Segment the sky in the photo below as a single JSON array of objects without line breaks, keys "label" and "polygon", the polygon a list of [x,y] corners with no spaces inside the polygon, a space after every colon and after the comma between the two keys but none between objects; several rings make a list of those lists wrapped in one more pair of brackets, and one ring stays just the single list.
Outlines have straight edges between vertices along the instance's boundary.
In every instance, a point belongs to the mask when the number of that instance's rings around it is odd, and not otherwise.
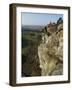
[{"label": "sky", "polygon": [[21,15],[21,19],[22,25],[46,25],[50,23],[51,22],[57,22],[57,21],[61,16],[63,19],[63,14],[55,14],[41,13],[34,13],[22,12]]}]

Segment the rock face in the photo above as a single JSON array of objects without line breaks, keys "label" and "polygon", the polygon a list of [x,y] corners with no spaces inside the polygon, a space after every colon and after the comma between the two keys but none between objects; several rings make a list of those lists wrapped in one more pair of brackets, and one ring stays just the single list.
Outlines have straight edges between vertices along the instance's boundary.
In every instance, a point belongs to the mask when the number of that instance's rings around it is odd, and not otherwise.
[{"label": "rock face", "polygon": [[[62,22],[57,25],[59,26],[55,26],[59,29],[54,30],[54,32],[49,35],[45,32],[45,34],[43,31],[42,37],[42,41],[40,45],[38,47],[38,53],[40,65],[41,70],[41,74],[42,76],[55,75],[62,75],[63,73],[63,28],[62,27],[63,23]],[[47,27],[47,31],[48,33],[48,29]],[[52,29],[51,27],[51,31],[52,33]],[[61,28],[60,26],[61,24]]]}]

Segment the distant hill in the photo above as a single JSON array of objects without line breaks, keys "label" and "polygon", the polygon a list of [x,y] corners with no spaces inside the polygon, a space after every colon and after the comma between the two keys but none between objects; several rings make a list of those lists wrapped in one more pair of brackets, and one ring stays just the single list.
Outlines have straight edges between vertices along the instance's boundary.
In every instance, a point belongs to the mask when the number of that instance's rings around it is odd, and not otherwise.
[{"label": "distant hill", "polygon": [[42,27],[43,28],[46,26],[34,25],[24,25],[26,26],[22,26],[22,31],[42,31]]}]

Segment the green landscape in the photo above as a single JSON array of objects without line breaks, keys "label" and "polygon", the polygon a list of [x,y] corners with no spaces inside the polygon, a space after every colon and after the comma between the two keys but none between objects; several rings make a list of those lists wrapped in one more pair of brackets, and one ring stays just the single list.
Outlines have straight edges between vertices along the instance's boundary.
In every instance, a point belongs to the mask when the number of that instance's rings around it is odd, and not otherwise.
[{"label": "green landscape", "polygon": [[41,32],[39,31],[23,31],[22,34],[22,76],[40,76],[41,72],[39,65],[38,54],[37,56],[38,48],[39,43],[40,45],[41,39]]}]

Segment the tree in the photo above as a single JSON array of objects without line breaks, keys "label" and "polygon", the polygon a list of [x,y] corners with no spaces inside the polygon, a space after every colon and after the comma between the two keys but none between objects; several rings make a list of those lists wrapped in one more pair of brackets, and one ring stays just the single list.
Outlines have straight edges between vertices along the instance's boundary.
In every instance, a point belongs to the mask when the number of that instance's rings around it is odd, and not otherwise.
[{"label": "tree", "polygon": [[63,22],[62,18],[60,17],[57,22],[57,24],[59,24]]}]

